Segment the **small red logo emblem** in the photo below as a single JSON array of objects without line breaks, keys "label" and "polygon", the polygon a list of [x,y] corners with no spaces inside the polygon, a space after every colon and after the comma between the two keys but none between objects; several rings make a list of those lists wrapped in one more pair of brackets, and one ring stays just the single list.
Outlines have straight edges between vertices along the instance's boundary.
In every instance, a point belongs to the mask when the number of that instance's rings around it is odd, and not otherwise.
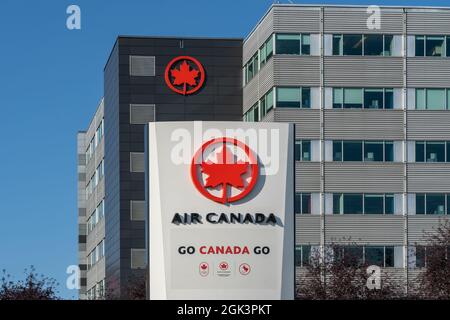
[{"label": "small red logo emblem", "polygon": [[209,273],[209,264],[205,262],[201,262],[203,263],[200,263],[199,267],[199,271],[200,275],[204,277],[208,275]]},{"label": "small red logo emblem", "polygon": [[257,158],[249,147],[245,144],[237,139],[223,137],[210,140],[204,144],[194,155],[191,166],[191,176],[194,184],[197,190],[206,197],[212,200],[223,204],[237,201],[243,198],[249,194],[255,186],[258,176],[258,165]]},{"label": "small red logo emblem", "polygon": [[227,262],[222,262],[219,264],[219,268],[224,271],[228,270],[229,266]]},{"label": "small red logo emblem", "polygon": [[242,263],[239,267],[239,271],[241,275],[248,275],[250,273],[251,269],[249,265],[249,264],[246,263]]},{"label": "small red logo emblem", "polygon": [[195,58],[188,56],[180,56],[171,60],[168,64],[165,70],[165,79],[166,83],[170,89],[179,94],[188,95],[195,93],[203,86],[205,79],[205,72],[201,63]]}]

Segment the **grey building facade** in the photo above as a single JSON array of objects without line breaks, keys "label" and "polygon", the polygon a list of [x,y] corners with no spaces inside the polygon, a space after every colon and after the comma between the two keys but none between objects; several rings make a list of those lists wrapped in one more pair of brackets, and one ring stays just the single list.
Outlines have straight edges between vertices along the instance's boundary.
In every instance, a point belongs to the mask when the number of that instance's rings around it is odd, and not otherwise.
[{"label": "grey building facade", "polygon": [[448,126],[450,122],[450,8],[381,7],[377,18],[375,9],[359,6],[273,5],[243,42],[243,103],[244,121],[267,121],[294,122],[296,126],[296,250],[297,277],[301,276],[310,254],[316,249],[324,253],[328,244],[353,245],[366,262],[379,265],[396,278],[405,282],[412,280],[426,263],[426,252],[419,246],[426,243],[424,232],[429,232],[450,214],[450,130]]},{"label": "grey building facade", "polygon": [[[130,289],[144,287],[147,270],[145,223],[144,135],[145,124],[154,121],[219,120],[242,120],[242,86],[241,77],[242,55],[242,39],[153,37],[118,37],[104,69],[104,98],[88,130],[78,134],[79,182],[79,248],[81,276],[80,299],[115,298],[130,298]],[[201,62],[205,72],[205,80],[203,86],[193,94],[185,95],[174,92],[166,83],[164,77],[166,67],[173,59],[180,56],[190,56]],[[102,179],[98,178],[88,155],[90,142],[96,131],[100,117],[103,130],[99,146],[93,148],[95,166],[103,158]],[[102,218],[96,219],[91,231],[88,222],[93,213],[96,218],[99,204]],[[94,184],[89,183],[93,178]]]}]

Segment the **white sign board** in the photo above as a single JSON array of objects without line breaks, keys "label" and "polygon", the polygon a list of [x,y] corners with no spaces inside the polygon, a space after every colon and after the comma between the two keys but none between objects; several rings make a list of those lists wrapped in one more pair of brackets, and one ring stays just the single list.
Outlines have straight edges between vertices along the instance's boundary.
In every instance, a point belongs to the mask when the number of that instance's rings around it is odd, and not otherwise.
[{"label": "white sign board", "polygon": [[149,239],[150,299],[293,299],[294,295],[294,140],[294,129],[292,124],[229,122],[158,122],[149,124],[147,153],[148,159]]}]

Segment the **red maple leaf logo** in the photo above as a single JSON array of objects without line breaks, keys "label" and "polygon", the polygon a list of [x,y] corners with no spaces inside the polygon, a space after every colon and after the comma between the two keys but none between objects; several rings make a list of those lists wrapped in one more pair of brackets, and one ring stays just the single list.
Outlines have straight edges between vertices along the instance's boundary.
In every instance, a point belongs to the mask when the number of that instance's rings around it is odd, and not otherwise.
[{"label": "red maple leaf logo", "polygon": [[209,187],[214,188],[220,185],[222,186],[223,198],[226,199],[226,195],[227,185],[240,189],[244,187],[244,182],[241,176],[248,171],[249,166],[249,162],[235,162],[232,152],[227,146],[223,146],[220,152],[216,153],[216,163],[210,161],[201,163],[202,172],[208,175],[204,186],[205,188]]},{"label": "red maple leaf logo", "polygon": [[170,70],[171,76],[174,77],[173,85],[183,85],[183,94],[186,94],[187,89],[187,85],[194,86],[196,85],[196,79],[199,75],[199,71],[194,69],[191,70],[191,69],[188,63],[187,63],[185,59],[177,70],[176,68]]},{"label": "red maple leaf logo", "polygon": [[201,269],[205,270],[206,268],[207,270],[207,265],[206,264],[202,264],[201,267]]}]

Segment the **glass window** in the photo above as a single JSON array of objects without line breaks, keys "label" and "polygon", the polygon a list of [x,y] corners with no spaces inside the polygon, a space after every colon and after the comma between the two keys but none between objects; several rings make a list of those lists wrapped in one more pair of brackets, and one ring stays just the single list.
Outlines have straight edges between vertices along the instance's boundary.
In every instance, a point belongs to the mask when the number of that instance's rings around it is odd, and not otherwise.
[{"label": "glass window", "polygon": [[302,35],[301,54],[304,55],[310,55],[310,35],[308,34],[304,34],[306,35]]},{"label": "glass window", "polygon": [[342,43],[342,35],[333,35],[333,55],[341,55],[343,54]]},{"label": "glass window", "polygon": [[302,141],[302,145],[301,158],[302,161],[310,161],[311,159],[311,142],[309,141]]},{"label": "glass window", "polygon": [[300,193],[296,193],[295,196],[294,209],[294,211],[296,214],[300,214],[301,212],[301,195]]},{"label": "glass window", "polygon": [[302,266],[308,266],[310,264],[311,250],[311,246],[305,245],[303,245],[302,248]]},{"label": "glass window", "polygon": [[311,106],[311,92],[310,88],[303,87],[302,89],[301,87],[301,93],[302,97],[301,106],[303,108],[310,108]]},{"label": "glass window", "polygon": [[259,120],[259,104],[257,103],[253,106],[252,110],[253,114],[253,120],[256,122],[260,121]]},{"label": "glass window", "polygon": [[381,195],[369,194],[365,194],[364,197],[364,213],[367,214],[383,214],[384,210],[384,195],[380,194]]},{"label": "glass window", "polygon": [[295,246],[295,266],[297,267],[301,267],[302,265],[302,247],[300,246]]},{"label": "glass window", "polygon": [[390,246],[386,246],[385,249],[385,267],[394,267],[394,247]]},{"label": "glass window", "polygon": [[444,46],[445,40],[444,36],[426,36],[426,56],[444,56]]},{"label": "glass window", "polygon": [[343,213],[346,214],[362,214],[363,212],[363,198],[362,194],[344,194],[343,207]]},{"label": "glass window", "polygon": [[333,161],[342,161],[342,141],[333,141]]},{"label": "glass window", "polygon": [[266,95],[266,104],[267,112],[268,112],[272,109],[274,104],[273,97],[273,89],[271,89]]},{"label": "glass window", "polygon": [[447,194],[447,210],[446,212],[449,216],[450,214],[450,194]]},{"label": "glass window", "polygon": [[343,161],[362,161],[362,141],[343,141]]},{"label": "glass window", "polygon": [[342,214],[343,212],[343,199],[344,195],[342,194],[333,194],[333,214]]},{"label": "glass window", "polygon": [[444,214],[445,212],[445,195],[443,194],[426,194],[426,214]]},{"label": "glass window", "polygon": [[415,56],[424,56],[425,48],[425,41],[424,36],[416,36],[415,41]]},{"label": "glass window", "polygon": [[266,61],[266,44],[262,44],[264,45],[260,48],[259,54],[260,52],[260,57],[261,61],[260,64],[261,68],[265,65]]},{"label": "glass window", "polygon": [[445,89],[427,89],[426,92],[426,108],[429,109],[441,110],[446,108],[445,103]]},{"label": "glass window", "polygon": [[364,108],[375,109],[383,109],[384,91],[383,89],[365,89],[364,92]]},{"label": "glass window", "polygon": [[301,159],[301,141],[296,141],[295,144],[295,149],[294,151],[295,155],[295,159],[296,161],[300,161]]},{"label": "glass window", "polygon": [[450,162],[450,142],[447,142],[446,145],[446,162]]},{"label": "glass window", "polygon": [[385,195],[385,214],[394,214],[394,195],[390,194],[389,195]]},{"label": "glass window", "polygon": [[425,247],[421,246],[417,246],[416,249],[416,267],[419,268],[423,268],[425,267],[425,263],[426,253]]},{"label": "glass window", "polygon": [[364,54],[367,55],[373,55],[378,56],[383,55],[383,35],[379,35],[373,34],[375,35],[364,35]]},{"label": "glass window", "polygon": [[385,141],[385,156],[384,160],[386,161],[390,161],[390,162],[394,161],[394,143],[391,141]]},{"label": "glass window", "polygon": [[425,214],[425,194],[416,194],[416,214]]},{"label": "glass window", "polygon": [[371,265],[376,265],[382,267],[384,267],[384,247],[373,247],[367,246],[369,247],[365,247],[365,260],[366,264]]},{"label": "glass window", "polygon": [[416,89],[416,109],[425,109],[425,89]]},{"label": "glass window", "polygon": [[362,108],[363,102],[363,98],[362,89],[360,88],[357,89],[353,88],[345,88],[344,91],[344,108]]},{"label": "glass window", "polygon": [[[447,109],[450,109],[450,89],[447,89]],[[450,37],[449,39],[448,45],[450,48]]]},{"label": "glass window", "polygon": [[393,109],[394,107],[394,90],[392,89],[385,89],[385,93],[384,106],[385,109]]},{"label": "glass window", "polygon": [[279,54],[294,54],[299,55],[300,53],[300,34],[277,34],[276,37],[276,53]]},{"label": "glass window", "polygon": [[311,212],[311,194],[302,194],[302,209],[301,213],[304,214],[310,214]]},{"label": "glass window", "polygon": [[428,141],[427,143],[426,141],[426,161],[429,162],[445,162],[445,142],[432,142]]},{"label": "glass window", "polygon": [[247,78],[249,82],[253,77],[253,59],[251,59],[249,63],[247,65]]},{"label": "glass window", "polygon": [[333,88],[333,108],[342,108],[343,102],[343,88]]},{"label": "glass window", "polygon": [[344,34],[343,37],[343,54],[346,55],[362,55],[362,35],[350,34]]},{"label": "glass window", "polygon": [[357,265],[361,265],[363,262],[364,256],[363,247],[361,246],[347,246],[343,248],[344,257],[345,261],[344,261],[346,265],[353,265],[353,266]]},{"label": "glass window", "polygon": [[383,148],[384,144],[383,141],[365,141],[364,144],[364,161],[383,161]]},{"label": "glass window", "polygon": [[393,48],[393,35],[384,35],[384,50],[383,55],[386,56],[392,56]]},{"label": "glass window", "polygon": [[415,148],[415,154],[416,162],[424,162],[425,156],[425,143],[422,141],[416,141]]},{"label": "glass window", "polygon": [[450,57],[450,36],[447,36],[446,41],[446,56],[449,57]]},{"label": "glass window", "polygon": [[267,41],[265,45],[266,45],[266,61],[270,59],[272,57],[273,53],[273,42],[272,37],[274,36],[270,36],[270,37]]},{"label": "glass window", "polygon": [[276,107],[300,107],[300,88],[277,88],[277,100]]}]

